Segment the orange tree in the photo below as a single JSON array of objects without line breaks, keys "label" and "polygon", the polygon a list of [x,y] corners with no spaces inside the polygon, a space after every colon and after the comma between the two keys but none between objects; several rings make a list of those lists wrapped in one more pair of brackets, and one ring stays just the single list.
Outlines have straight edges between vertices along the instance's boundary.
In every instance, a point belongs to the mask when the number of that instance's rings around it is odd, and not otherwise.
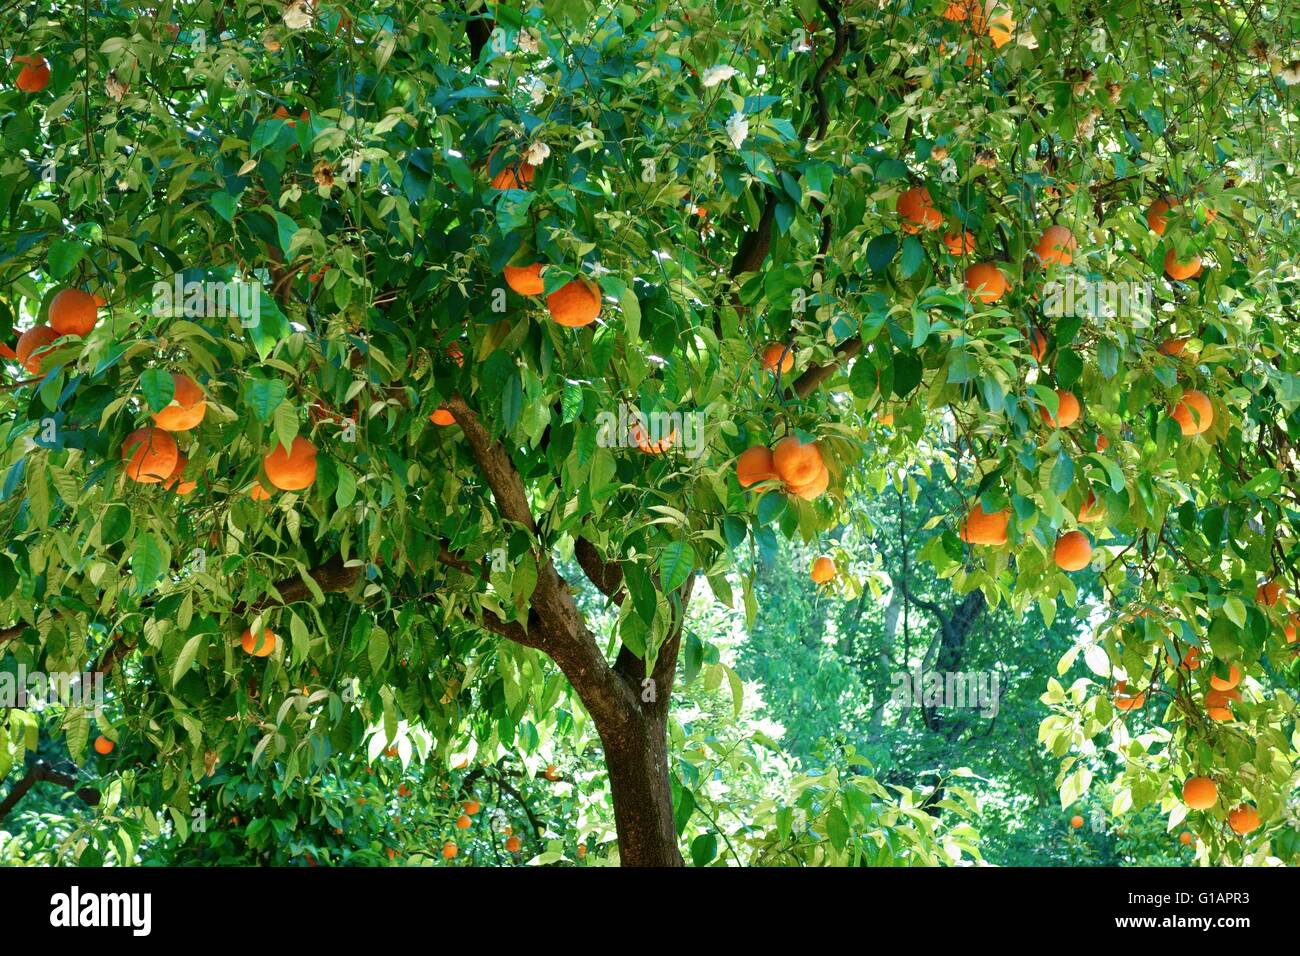
[{"label": "orange tree", "polygon": [[[15,329],[4,393],[0,644],[37,668],[106,672],[120,719],[99,729],[149,742],[161,800],[183,808],[194,782],[248,751],[295,777],[335,751],[361,747],[368,723],[420,722],[447,749],[486,647],[501,675],[484,696],[500,737],[526,739],[570,689],[602,743],[622,863],[680,864],[665,740],[686,612],[702,587],[732,603],[731,554],[756,532],[814,538],[837,522],[849,484],[880,489],[909,462],[944,471],[970,505],[932,529],[924,554],[956,587],[1050,617],[1077,598],[1071,572],[1096,568],[1109,596],[1088,660],[1099,680],[1047,692],[1059,708],[1039,736],[1064,759],[1106,730],[1129,765],[1131,806],[1161,802],[1178,815],[1184,777],[1213,779],[1218,799],[1194,812],[1203,847],[1235,859],[1269,840],[1294,774],[1286,593],[1294,589],[1294,423],[1292,125],[1296,7],[1281,2],[839,2],[332,3],[235,1],[61,8],[26,2],[5,16],[0,304]],[[581,573],[616,611],[598,634],[575,598]],[[62,722],[73,754],[85,750],[91,717],[72,707]],[[1072,803],[1091,783],[1083,765],[1062,768],[1062,799]]]}]

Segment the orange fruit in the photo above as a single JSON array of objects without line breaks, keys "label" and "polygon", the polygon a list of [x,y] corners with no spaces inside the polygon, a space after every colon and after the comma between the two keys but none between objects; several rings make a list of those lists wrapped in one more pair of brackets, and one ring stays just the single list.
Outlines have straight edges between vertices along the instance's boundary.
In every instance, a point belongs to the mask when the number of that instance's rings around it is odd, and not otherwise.
[{"label": "orange fruit", "polygon": [[452,841],[448,841],[443,844],[442,851],[443,858],[449,860],[453,858],[457,855],[458,849],[457,844]]},{"label": "orange fruit", "polygon": [[511,835],[506,839],[505,846],[507,852],[516,853],[520,851],[522,844],[520,838],[517,836]]},{"label": "orange fruit", "polygon": [[405,783],[399,784],[398,793],[399,797],[405,797],[409,796],[411,792],[410,787]]},{"label": "orange fruit", "polygon": [[1070,390],[1057,390],[1058,408],[1057,414],[1054,419],[1046,406],[1040,406],[1040,414],[1044,421],[1053,427],[1060,428],[1068,427],[1076,422],[1080,416],[1081,408],[1078,399]]},{"label": "orange fruit", "polygon": [[836,571],[832,559],[826,556],[819,556],[813,563],[811,570],[811,577],[814,583],[821,584],[830,581],[835,577]]},{"label": "orange fruit", "polygon": [[250,629],[246,628],[241,637],[241,646],[246,653],[258,657],[266,657],[271,655],[275,650],[277,642],[277,637],[269,628],[263,627],[261,633],[255,637]]},{"label": "orange fruit", "polygon": [[764,446],[754,446],[747,449],[738,456],[736,463],[736,475],[741,488],[747,488],[758,482],[777,479],[772,451]]},{"label": "orange fruit", "polygon": [[1180,204],[1180,200],[1173,196],[1166,196],[1155,199],[1146,212],[1146,220],[1150,229],[1158,235],[1162,235],[1166,232],[1169,211]]},{"label": "orange fruit", "polygon": [[1000,48],[1010,42],[1015,28],[1015,22],[1006,6],[1009,0],[988,0],[981,10],[979,0],[974,0],[971,7],[971,28],[976,33],[987,33],[996,48]]},{"label": "orange fruit", "polygon": [[36,55],[14,56],[13,62],[22,65],[15,82],[16,88],[25,93],[39,93],[47,86],[51,76],[51,71],[48,63],[42,56]]},{"label": "orange fruit", "polygon": [[1261,826],[1261,819],[1256,809],[1248,804],[1242,804],[1228,814],[1228,823],[1232,830],[1239,835],[1245,836],[1257,829]]},{"label": "orange fruit", "polygon": [[105,736],[101,735],[96,738],[93,745],[95,752],[101,755],[107,755],[114,749],[115,744]]},{"label": "orange fruit", "polygon": [[628,433],[629,440],[644,453],[654,455],[661,454],[667,451],[675,444],[677,437],[677,430],[673,427],[668,434],[657,439],[652,438],[648,430],[638,422],[633,422],[629,428]]},{"label": "orange fruit", "polygon": [[824,494],[829,486],[829,471],[823,462],[816,476],[806,483],[793,483],[787,484],[786,489],[788,493],[804,500],[812,501]]},{"label": "orange fruit", "polygon": [[1208,397],[1202,392],[1195,390],[1184,391],[1182,398],[1172,410],[1172,417],[1178,422],[1182,435],[1187,436],[1202,434],[1212,426],[1214,418],[1213,407]]},{"label": "orange fruit", "polygon": [[1045,229],[1034,247],[1034,251],[1044,264],[1056,263],[1068,266],[1072,261],[1073,253],[1077,247],[1077,242],[1068,228],[1060,225],[1051,225]]},{"label": "orange fruit", "polygon": [[21,334],[15,346],[15,354],[18,361],[33,375],[41,374],[43,359],[49,349],[43,348],[59,338],[59,334],[47,325],[37,325]]},{"label": "orange fruit", "polygon": [[807,486],[819,477],[820,472],[824,465],[821,453],[815,442],[803,444],[796,435],[790,435],[778,442],[773,452],[773,463],[776,471],[782,481],[792,486]]},{"label": "orange fruit", "polygon": [[1171,279],[1182,281],[1197,276],[1201,271],[1201,261],[1199,255],[1192,254],[1190,259],[1183,261],[1178,259],[1176,250],[1172,247],[1167,251],[1164,261],[1164,270]]},{"label": "orange fruit", "polygon": [[1283,593],[1284,593],[1280,582],[1276,581],[1268,581],[1258,586],[1256,594],[1256,602],[1261,605],[1269,607],[1275,606]]},{"label": "orange fruit", "polygon": [[168,432],[186,431],[196,426],[203,420],[206,410],[204,395],[197,383],[187,375],[173,373],[174,393],[172,401],[164,408],[152,415],[156,426]]},{"label": "orange fruit", "polygon": [[1184,338],[1175,338],[1171,337],[1163,341],[1158,347],[1158,351],[1162,354],[1172,357],[1176,357],[1181,356],[1185,349],[1188,339]]},{"label": "orange fruit", "polygon": [[1029,345],[1031,354],[1035,361],[1041,363],[1046,355],[1048,343],[1044,334],[1038,327],[1032,327],[1030,331],[1029,340]]},{"label": "orange fruit", "polygon": [[449,426],[455,424],[455,419],[452,413],[445,406],[441,406],[430,415],[430,420],[435,424],[441,426]]},{"label": "orange fruit", "polygon": [[249,497],[255,501],[263,501],[271,499],[271,493],[259,481],[250,486],[248,490]]},{"label": "orange fruit", "polygon": [[121,456],[126,465],[126,473],[129,478],[140,483],[160,483],[171,477],[175,471],[179,457],[179,452],[175,441],[170,434],[150,426],[145,426],[132,432],[124,439],[121,450]]},{"label": "orange fruit", "polygon": [[1214,690],[1226,692],[1236,688],[1240,681],[1242,676],[1238,667],[1234,664],[1229,664],[1229,677],[1221,678],[1211,673],[1210,682],[1211,686]]},{"label": "orange fruit", "polygon": [[1109,440],[1106,435],[1099,433],[1096,438],[1095,447],[1098,452],[1104,452],[1109,446]]},{"label": "orange fruit", "polygon": [[190,494],[197,486],[197,481],[181,479],[182,473],[188,462],[187,456],[183,454],[178,454],[176,465],[172,472],[163,483],[164,490],[174,490],[178,495],[183,496]]},{"label": "orange fruit", "polygon": [[784,343],[778,342],[772,342],[765,347],[762,354],[762,366],[765,372],[775,373],[780,365],[779,371],[783,374],[790,371],[794,365],[793,349],[788,349]]},{"label": "orange fruit", "polygon": [[290,449],[286,451],[283,445],[278,443],[272,451],[264,458],[263,463],[266,475],[272,485],[282,490],[301,490],[307,488],[314,482],[317,471],[317,450],[311,442],[301,436],[295,436]]},{"label": "orange fruit", "polygon": [[1085,532],[1074,530],[1061,535],[1058,539],[1055,546],[1054,557],[1056,564],[1063,570],[1070,572],[1081,570],[1089,565],[1092,553],[1092,546]]},{"label": "orange fruit", "polygon": [[546,779],[553,782],[559,780],[559,772],[555,765],[548,765],[544,775]]},{"label": "orange fruit", "polygon": [[1084,823],[1084,818],[1080,815],[1073,815],[1070,820],[1070,826],[1074,829],[1079,829],[1083,827]]},{"label": "orange fruit", "polygon": [[[522,161],[512,164],[504,163],[499,166],[495,158],[500,148],[494,148],[488,156],[488,170],[490,178],[490,184],[493,188],[502,190],[511,189],[527,189],[534,178],[535,170],[530,164]],[[491,173],[495,167],[497,172]]]},{"label": "orange fruit", "polygon": [[976,246],[975,236],[968,230],[958,230],[954,229],[943,236],[943,243],[948,252],[955,257],[966,255],[974,251]]},{"label": "orange fruit", "polygon": [[[1193,671],[1199,668],[1200,664],[1199,660],[1200,648],[1196,646],[1190,646],[1185,651],[1181,651],[1181,655],[1177,665],[1189,671]],[[1175,666],[1175,660],[1168,653],[1166,656],[1167,660],[1171,666]]]},{"label": "orange fruit", "polygon": [[1183,786],[1182,799],[1189,808],[1196,810],[1205,810],[1214,806],[1218,798],[1217,784],[1210,778],[1202,776],[1188,777]]},{"label": "orange fruit", "polygon": [[462,830],[467,829],[473,824],[471,819],[467,814],[462,814],[457,819],[455,823],[456,828]]},{"label": "orange fruit", "polygon": [[1193,835],[1188,831],[1183,831],[1179,836],[1179,842],[1183,845],[1191,845],[1194,839]]},{"label": "orange fruit", "polygon": [[461,803],[465,814],[472,816],[478,813],[481,807],[480,802],[475,799],[471,799]]},{"label": "orange fruit", "polygon": [[1235,719],[1231,709],[1231,702],[1240,699],[1240,693],[1236,688],[1226,691],[1208,690],[1204,699],[1207,710],[1207,716],[1216,721],[1229,721]]},{"label": "orange fruit", "polygon": [[913,232],[918,231],[920,226],[929,224],[937,212],[934,208],[932,200],[927,188],[921,186],[906,189],[898,195],[896,202],[896,211],[905,221],[904,229],[910,224]]},{"label": "orange fruit", "polygon": [[526,266],[516,266],[506,265],[503,271],[507,285],[518,294],[526,296],[540,295],[544,289],[544,283],[541,277],[542,263],[536,263]]},{"label": "orange fruit", "polygon": [[580,278],[567,283],[548,296],[546,302],[552,318],[557,324],[567,327],[583,327],[595,321],[600,311],[600,290],[597,284],[585,278]]},{"label": "orange fruit", "polygon": [[982,505],[977,502],[970,510],[959,531],[959,536],[962,541],[972,544],[1000,546],[1007,542],[1007,528],[1009,517],[1009,509],[1004,509],[990,513],[985,512]]},{"label": "orange fruit", "polygon": [[974,297],[987,304],[993,303],[999,300],[1009,287],[1006,277],[996,264],[989,262],[973,264],[965,271],[965,285]]},{"label": "orange fruit", "polygon": [[587,854],[587,848],[585,843],[579,843],[577,849],[577,854],[579,858],[584,858]]},{"label": "orange fruit", "polygon": [[95,296],[76,288],[66,288],[57,293],[49,304],[48,323],[59,335],[73,334],[85,337],[93,328],[97,320],[97,308]]},{"label": "orange fruit", "polygon": [[1288,644],[1297,642],[1298,637],[1298,625],[1300,625],[1300,619],[1294,614],[1290,614],[1284,626],[1284,634]]},{"label": "orange fruit", "polygon": [[464,367],[464,354],[458,343],[453,342],[446,346],[444,351],[447,357],[459,367]]},{"label": "orange fruit", "polygon": [[1105,516],[1105,509],[1097,500],[1094,492],[1090,491],[1080,508],[1076,519],[1081,523],[1088,523],[1102,520]]},{"label": "orange fruit", "polygon": [[948,4],[943,15],[944,19],[955,22],[963,21],[967,19],[969,15],[969,9],[973,0],[955,0]]}]

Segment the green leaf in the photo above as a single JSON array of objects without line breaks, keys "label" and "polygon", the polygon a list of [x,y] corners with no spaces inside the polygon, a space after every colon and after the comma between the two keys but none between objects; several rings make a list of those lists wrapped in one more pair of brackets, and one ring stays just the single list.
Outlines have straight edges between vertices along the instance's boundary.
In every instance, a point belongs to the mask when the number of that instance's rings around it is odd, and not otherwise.
[{"label": "green leaf", "polygon": [[718,842],[716,836],[711,832],[698,835],[689,846],[693,864],[698,867],[706,866],[717,857]]},{"label": "green leaf", "polygon": [[60,239],[51,244],[47,260],[47,271],[52,279],[63,279],[69,275],[87,253],[88,249],[83,243],[73,240]]},{"label": "green leaf", "polygon": [[266,423],[270,422],[273,413],[280,405],[287,393],[287,385],[278,379],[252,377],[245,384],[244,393],[245,401],[253,410],[259,421]]},{"label": "green leaf", "polygon": [[199,634],[189,639],[182,648],[173,667],[172,674],[172,682],[173,686],[179,683],[183,676],[187,673],[194,661],[201,645],[207,635]]},{"label": "green leaf", "polygon": [[660,578],[660,586],[665,593],[669,593],[682,586],[689,577],[695,565],[696,556],[689,544],[675,540],[665,547],[660,554],[657,562]]},{"label": "green leaf", "polygon": [[149,407],[155,412],[160,411],[172,402],[174,395],[174,381],[172,375],[163,369],[157,367],[148,369],[141,375],[140,384]]}]

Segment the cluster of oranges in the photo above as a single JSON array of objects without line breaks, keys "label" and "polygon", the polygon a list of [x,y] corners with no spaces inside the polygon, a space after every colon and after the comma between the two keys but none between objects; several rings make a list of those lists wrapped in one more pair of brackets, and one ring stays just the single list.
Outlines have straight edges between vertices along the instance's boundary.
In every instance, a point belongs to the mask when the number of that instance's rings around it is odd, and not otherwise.
[{"label": "cluster of oranges", "polygon": [[[1212,778],[1205,776],[1192,776],[1185,780],[1182,791],[1182,799],[1190,809],[1203,811],[1212,809],[1217,803],[1219,798],[1218,786]],[[1262,821],[1256,808],[1248,804],[1242,804],[1229,811],[1227,818],[1229,827],[1240,836],[1248,835],[1260,826]],[[1188,839],[1183,843],[1191,843]]]},{"label": "cluster of oranges", "polygon": [[736,459],[736,478],[743,488],[768,481],[779,481],[787,495],[809,501],[816,500],[828,490],[830,475],[816,440],[805,443],[796,435],[789,435],[779,441],[773,450],[761,445],[748,448]]}]

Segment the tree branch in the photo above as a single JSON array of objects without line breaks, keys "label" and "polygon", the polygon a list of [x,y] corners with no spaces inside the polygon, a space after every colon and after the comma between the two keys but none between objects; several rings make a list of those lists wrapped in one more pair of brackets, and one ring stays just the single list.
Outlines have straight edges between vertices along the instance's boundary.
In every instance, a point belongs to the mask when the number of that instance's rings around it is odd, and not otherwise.
[{"label": "tree branch", "polygon": [[25,776],[18,781],[0,804],[0,820],[3,820],[24,795],[38,782],[49,782],[54,783],[66,789],[75,789],[76,795],[90,806],[97,806],[101,797],[100,791],[90,787],[77,787],[77,778],[73,775],[55,770],[46,761],[38,759],[32,763]]}]

